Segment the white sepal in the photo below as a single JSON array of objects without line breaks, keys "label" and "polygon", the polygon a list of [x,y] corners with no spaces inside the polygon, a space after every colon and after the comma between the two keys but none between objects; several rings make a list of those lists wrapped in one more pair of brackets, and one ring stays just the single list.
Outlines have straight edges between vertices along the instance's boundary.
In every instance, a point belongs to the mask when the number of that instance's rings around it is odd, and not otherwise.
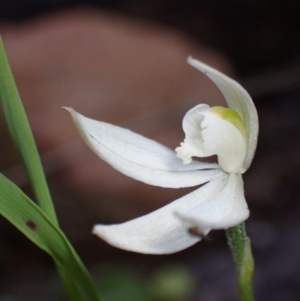
[{"label": "white sepal", "polygon": [[208,202],[212,199],[223,189],[227,182],[228,174],[223,173],[217,178],[194,191],[149,214],[121,224],[113,225],[96,225],[92,232],[108,243],[114,246],[125,250],[148,254],[164,254],[173,253],[185,249],[202,239],[189,234],[189,227],[188,223],[183,223],[179,218],[175,216],[174,211],[184,215],[204,203]]},{"label": "white sepal", "polygon": [[253,159],[256,148],[257,143],[258,129],[258,118],[256,109],[252,100],[250,96],[246,90],[242,86],[232,79],[218,71],[203,63],[190,57],[188,59],[188,63],[196,68],[202,72],[212,80],[223,94],[227,103],[229,107],[233,109],[239,114],[242,119],[244,123],[247,136],[247,154],[243,166],[244,171],[248,169]]},{"label": "white sepal", "polygon": [[242,175],[238,174],[232,174],[229,175],[226,185],[220,190],[218,194],[208,201],[203,203],[184,214],[179,211],[175,213],[180,219],[190,227],[198,229],[199,232],[204,234],[214,229],[227,229],[243,222],[249,217],[249,210],[244,195]]},{"label": "white sepal", "polygon": [[[173,253],[184,249],[194,244],[211,230],[216,229],[226,229],[239,224],[248,218],[249,212],[244,195],[242,178],[241,174],[247,170],[251,163],[256,148],[258,131],[258,119],[256,110],[250,96],[238,83],[216,70],[196,60],[189,58],[188,62],[209,77],[217,86],[224,96],[230,109],[217,107],[211,108],[207,105],[199,105],[191,109],[184,117],[183,126],[186,136],[184,142],[176,149],[178,158],[174,151],[154,141],[120,127],[87,118],[79,114],[72,109],[66,108],[70,113],[81,136],[88,146],[102,159],[119,171],[128,176],[151,185],[174,188],[194,186],[209,182],[193,192],[149,214],[118,225],[103,225],[99,224],[94,227],[93,233],[112,245],[126,250],[150,254],[164,254]],[[217,154],[219,164],[204,163],[192,160],[193,156],[204,157]]]},{"label": "white sepal", "polygon": [[194,161],[188,165],[183,165],[181,160],[176,157],[176,153],[172,150],[152,140],[126,129],[106,123],[87,118],[70,108],[65,108],[70,112],[74,122],[81,136],[88,146],[102,159],[119,171],[126,175],[142,182],[156,186],[172,188],[176,188],[196,186],[205,183],[218,176],[221,172],[217,164],[213,164]]}]

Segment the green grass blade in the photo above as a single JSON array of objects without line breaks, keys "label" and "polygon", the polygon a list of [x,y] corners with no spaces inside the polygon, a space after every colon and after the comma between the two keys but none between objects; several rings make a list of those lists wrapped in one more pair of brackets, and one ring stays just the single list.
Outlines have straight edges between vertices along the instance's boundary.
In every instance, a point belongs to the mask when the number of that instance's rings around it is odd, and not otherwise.
[{"label": "green grass blade", "polygon": [[67,273],[66,269],[62,268],[58,265],[56,266],[59,273],[61,279],[64,284],[65,289],[69,300],[76,301],[86,301],[85,297],[79,286],[77,284],[73,277]]},{"label": "green grass blade", "polygon": [[97,301],[101,300],[100,296],[92,279],[73,248],[61,230],[56,227],[56,226],[36,204],[32,201],[13,183],[0,173],[0,214],[2,215],[16,227],[29,239],[33,242],[40,248],[49,254],[53,257],[57,266],[63,270],[64,276],[68,276],[76,282],[78,288],[82,291],[82,295],[88,300],[93,301]]},{"label": "green grass blade", "polygon": [[[49,191],[37,149],[28,120],[21,101],[11,70],[6,56],[4,46],[0,37],[0,103],[2,107],[7,125],[13,142],[23,163],[37,201],[43,211],[54,225],[58,225],[55,211]],[[75,281],[74,276],[68,269],[69,267],[58,260],[59,254],[54,255],[49,248],[45,250],[46,241],[41,245],[37,245],[53,256],[56,263],[57,268],[66,289],[69,299],[75,301],[81,301],[86,300],[84,296],[84,291],[79,286],[87,282],[87,288],[92,283],[90,276],[79,258],[70,244],[66,240],[70,252],[74,254],[69,258],[70,264],[75,263],[79,268],[77,279],[81,274],[81,280]],[[6,215],[9,208],[5,208],[2,198],[1,208],[3,209],[2,214],[6,217],[26,235],[30,239],[34,241],[32,236],[27,235],[13,222],[18,219],[16,211],[13,219],[9,219]],[[17,205],[12,202],[12,207]],[[64,263],[67,258],[65,253]],[[99,299],[90,299],[94,301]],[[27,197],[27,202],[30,201]]]},{"label": "green grass blade", "polygon": [[48,188],[38,152],[36,146],[29,123],[22,104],[13,76],[9,65],[1,38],[0,39],[0,103],[2,107],[7,125],[14,144],[24,165],[26,171],[37,201],[40,206],[53,222],[57,223],[56,215]]}]

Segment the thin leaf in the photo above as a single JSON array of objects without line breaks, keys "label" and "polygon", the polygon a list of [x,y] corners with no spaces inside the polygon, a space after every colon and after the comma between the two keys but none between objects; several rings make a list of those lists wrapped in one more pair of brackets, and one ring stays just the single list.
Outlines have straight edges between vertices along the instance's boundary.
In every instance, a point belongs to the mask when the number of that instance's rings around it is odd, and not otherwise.
[{"label": "thin leaf", "polygon": [[[49,191],[37,149],[28,120],[21,101],[12,73],[7,59],[1,37],[0,40],[0,103],[3,109],[6,122],[14,144],[23,163],[36,198],[37,202],[48,217],[55,225],[58,225],[55,211]],[[64,284],[69,299],[79,301],[85,300],[82,292],[80,292],[80,285],[73,280],[73,276],[63,265],[59,266],[61,263],[56,263],[58,271]],[[83,266],[79,258],[76,260]],[[87,272],[84,277],[90,277]]]},{"label": "thin leaf", "polygon": [[68,296],[69,300],[74,301],[84,301],[86,300],[84,295],[79,286],[73,278],[71,274],[70,276],[69,274],[65,268],[61,267],[58,265],[56,265],[58,272],[63,283],[64,283],[64,287]]},{"label": "thin leaf", "polygon": [[21,101],[12,73],[9,65],[1,37],[0,39],[0,103],[2,107],[7,125],[14,144],[24,165],[37,201],[40,206],[53,222],[57,223],[57,219],[43,170],[37,149],[28,120]]},{"label": "thin leaf", "polygon": [[93,281],[89,274],[71,245],[61,230],[56,227],[39,207],[32,201],[13,183],[1,174],[0,175],[0,213],[17,228],[29,239],[39,247],[53,257],[58,267],[63,269],[64,275],[68,275],[71,280],[73,278],[77,285],[81,290],[86,298],[91,301],[99,301],[101,299]]}]

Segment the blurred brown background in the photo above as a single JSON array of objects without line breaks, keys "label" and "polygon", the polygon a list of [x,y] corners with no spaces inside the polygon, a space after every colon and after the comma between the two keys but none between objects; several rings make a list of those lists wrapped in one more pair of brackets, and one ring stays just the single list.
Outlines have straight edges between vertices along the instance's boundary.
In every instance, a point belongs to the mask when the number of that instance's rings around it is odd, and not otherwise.
[{"label": "blurred brown background", "polygon": [[[60,107],[71,106],[85,115],[129,128],[175,148],[182,139],[181,120],[186,110],[199,103],[222,104],[223,100],[216,88],[201,74],[186,64],[186,57],[191,55],[238,79],[253,96],[260,118],[260,133],[258,149],[254,162],[244,178],[246,194],[251,213],[247,226],[256,259],[255,289],[257,300],[299,300],[300,246],[298,235],[300,211],[299,202],[299,93],[300,50],[299,45],[300,21],[295,1],[269,1],[265,0],[223,1],[107,1],[35,1],[5,0],[0,5],[0,31],[43,161],[62,227],[99,282],[107,300],[178,300],[215,301],[238,300],[233,264],[223,231],[212,233],[213,241],[204,241],[185,251],[169,256],[145,256],[114,249],[90,234],[94,223],[118,223],[149,212],[187,193],[187,189],[176,190],[156,188],[139,183],[118,173],[97,158],[80,140],[68,115]],[[65,300],[51,260],[24,238],[4,220],[0,218],[0,301],[41,300]],[[30,194],[29,187],[11,143],[1,115],[0,120],[1,145],[0,170]],[[178,280],[188,289],[172,294]]]}]

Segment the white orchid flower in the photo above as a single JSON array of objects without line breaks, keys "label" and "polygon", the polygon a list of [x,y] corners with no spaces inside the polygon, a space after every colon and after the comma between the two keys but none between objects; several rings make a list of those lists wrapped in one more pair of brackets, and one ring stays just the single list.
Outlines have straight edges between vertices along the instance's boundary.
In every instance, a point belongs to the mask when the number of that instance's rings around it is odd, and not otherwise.
[{"label": "white orchid flower", "polygon": [[[196,60],[189,58],[188,63],[207,75],[216,85],[225,97],[229,108],[215,107],[210,108],[206,103],[198,105],[187,112],[183,120],[183,129],[185,133],[184,142],[174,151],[154,141],[126,129],[116,126],[84,117],[70,108],[66,108],[71,114],[74,122],[81,136],[90,148],[103,160],[119,171],[128,176],[145,183],[161,187],[176,188],[196,186],[207,183],[196,190],[149,214],[121,224],[111,225],[96,225],[92,232],[115,247],[135,252],[153,254],[165,254],[177,252],[191,246],[197,242],[210,231],[214,229],[225,229],[239,224],[247,219],[249,215],[249,211],[244,195],[242,175],[250,165],[256,149],[258,130],[258,119],[255,107],[250,96],[238,83],[216,70]],[[206,163],[192,160],[192,157],[206,157],[213,155],[218,155],[218,164]]]}]

